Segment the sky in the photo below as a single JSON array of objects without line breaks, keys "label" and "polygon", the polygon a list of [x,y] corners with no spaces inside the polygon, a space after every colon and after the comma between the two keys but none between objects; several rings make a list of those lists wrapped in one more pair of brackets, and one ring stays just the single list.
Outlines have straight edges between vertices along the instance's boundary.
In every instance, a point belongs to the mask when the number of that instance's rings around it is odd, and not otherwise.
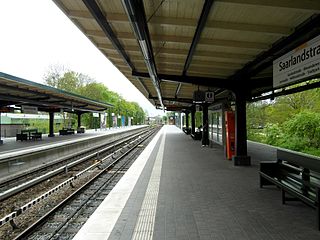
[{"label": "sky", "polygon": [[97,81],[105,84],[109,89],[118,93],[123,96],[126,100],[137,102],[150,116],[163,115],[163,111],[157,110],[131,83],[83,34],[64,14],[51,0],[0,0],[0,71],[9,74],[35,82],[43,83],[43,76],[49,71],[50,67],[57,65],[61,65],[74,71],[88,75]]}]

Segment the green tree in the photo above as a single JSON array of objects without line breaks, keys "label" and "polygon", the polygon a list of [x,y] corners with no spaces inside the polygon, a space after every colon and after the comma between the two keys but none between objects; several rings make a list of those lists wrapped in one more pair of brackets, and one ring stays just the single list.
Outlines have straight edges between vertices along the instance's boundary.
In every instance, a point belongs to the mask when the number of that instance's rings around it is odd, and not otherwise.
[{"label": "green tree", "polygon": [[[279,97],[272,101],[265,101],[247,105],[247,114],[248,136],[249,139],[258,141],[285,148],[308,153],[320,156],[320,88],[314,89],[297,93]],[[262,131],[253,127],[259,125],[263,122],[264,130]],[[306,83],[294,85],[293,87],[300,86]],[[316,79],[310,82],[318,81]]]},{"label": "green tree", "polygon": [[267,123],[264,129],[265,138],[265,142],[268,144],[276,146],[281,144],[281,143],[283,139],[283,133],[282,128],[278,125],[280,124]]},{"label": "green tree", "polygon": [[320,113],[318,113],[307,111],[303,111],[296,115],[291,119],[288,120],[284,125],[284,130],[288,138],[296,138],[303,142],[306,146],[307,147],[319,148],[320,146]]},{"label": "green tree", "polygon": [[167,124],[168,117],[165,115],[163,116],[162,117],[163,124]]},{"label": "green tree", "polygon": [[[94,81],[90,76],[80,73],[69,70],[64,67],[60,66],[54,66],[44,75],[44,80],[47,85],[71,92],[72,92],[91,99],[112,104],[114,107],[108,110],[108,126],[112,126],[112,121],[111,116],[113,112],[117,117],[118,115],[125,116],[126,120],[126,125],[128,122],[128,117],[133,117],[133,124],[143,124],[146,115],[142,108],[140,107],[138,103],[126,101],[124,98],[117,93],[110,91],[104,84]],[[96,124],[96,119],[94,119],[91,113],[87,113],[82,115],[83,123],[86,127],[93,128]],[[76,116],[71,116],[69,113],[69,119],[72,118],[71,122],[76,123]],[[118,126],[121,125],[121,119],[117,118]]]}]

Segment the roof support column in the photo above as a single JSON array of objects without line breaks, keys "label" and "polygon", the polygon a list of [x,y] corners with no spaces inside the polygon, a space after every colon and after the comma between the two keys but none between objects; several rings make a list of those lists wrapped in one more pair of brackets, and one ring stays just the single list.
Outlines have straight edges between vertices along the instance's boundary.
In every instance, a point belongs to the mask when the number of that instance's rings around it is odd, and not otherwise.
[{"label": "roof support column", "polygon": [[51,111],[49,113],[49,133],[48,137],[52,137],[56,136],[54,134],[54,113],[55,112]]},{"label": "roof support column", "polygon": [[77,120],[78,123],[78,127],[77,125],[78,129],[81,127],[81,117],[82,113],[78,112],[80,113],[77,113],[77,117],[78,121]]},{"label": "roof support column", "polygon": [[195,133],[195,111],[196,113],[195,105],[193,105],[191,111],[191,134],[194,135]]},{"label": "roof support column", "polygon": [[0,114],[0,145],[4,144],[3,143],[3,140],[1,138],[2,133],[1,128],[1,111]]},{"label": "roof support column", "polygon": [[202,107],[203,115],[203,124],[202,141],[202,145],[204,146],[208,146],[209,144],[209,136],[208,131],[209,133],[208,122],[208,106],[205,102]]},{"label": "roof support column", "polygon": [[236,149],[235,156],[233,156],[234,165],[241,166],[247,166],[251,165],[251,160],[250,156],[247,155],[247,140],[246,119],[246,98],[245,91],[241,91],[241,89],[239,90],[234,91],[236,98],[236,105],[235,126],[235,147]]},{"label": "roof support column", "polygon": [[189,112],[187,111],[185,112],[186,120],[186,129],[189,129]]}]

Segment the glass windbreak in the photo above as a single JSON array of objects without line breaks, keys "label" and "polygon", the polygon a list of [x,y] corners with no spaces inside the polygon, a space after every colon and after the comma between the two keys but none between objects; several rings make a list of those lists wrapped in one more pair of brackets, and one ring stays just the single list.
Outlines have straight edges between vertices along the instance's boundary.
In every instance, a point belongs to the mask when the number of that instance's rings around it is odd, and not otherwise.
[{"label": "glass windbreak", "polygon": [[220,144],[222,144],[222,112],[221,110],[219,111],[209,111],[209,139]]}]

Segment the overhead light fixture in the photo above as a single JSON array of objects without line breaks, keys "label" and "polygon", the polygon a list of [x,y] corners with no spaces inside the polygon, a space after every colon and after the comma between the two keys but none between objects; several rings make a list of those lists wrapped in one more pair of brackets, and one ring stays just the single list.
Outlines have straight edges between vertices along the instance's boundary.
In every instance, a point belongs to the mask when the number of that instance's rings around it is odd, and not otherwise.
[{"label": "overhead light fixture", "polygon": [[147,49],[146,41],[144,40],[139,40],[139,42],[143,55],[146,60],[149,60],[148,47]]}]

